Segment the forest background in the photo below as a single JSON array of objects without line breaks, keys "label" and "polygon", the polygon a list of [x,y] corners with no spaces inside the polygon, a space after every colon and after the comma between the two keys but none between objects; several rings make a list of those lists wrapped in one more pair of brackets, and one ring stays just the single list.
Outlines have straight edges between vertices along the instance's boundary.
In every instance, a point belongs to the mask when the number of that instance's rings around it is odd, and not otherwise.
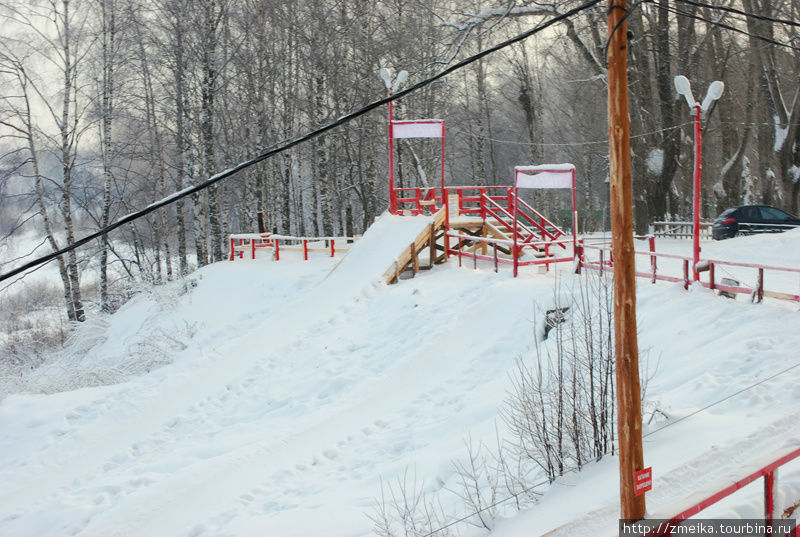
[{"label": "forest background", "polygon": [[[378,69],[408,70],[413,85],[459,60],[579,5],[581,1],[361,0],[4,0],[0,6],[0,247],[3,273],[31,254],[54,251],[122,217],[307,131],[311,131],[387,94]],[[661,0],[630,3],[628,15],[634,204],[636,231],[645,232],[650,221],[690,217],[693,161],[692,116],[672,83],[678,73],[689,77],[700,100],[713,79],[725,81],[725,92],[703,121],[703,218],[743,203],[767,203],[797,214],[800,201],[800,83],[800,0]],[[227,233],[256,231],[259,212],[269,230],[302,236],[359,235],[388,205],[387,109],[380,108],[120,229],[56,260],[60,282],[4,287],[5,350],[12,354],[33,341],[43,347],[65,341],[72,323],[118,308],[139,284],[160,284],[225,257]],[[567,162],[577,165],[581,232],[608,229],[608,162],[605,59],[607,7],[603,2],[521,43],[475,62],[395,103],[396,119],[443,118],[447,123],[446,182],[455,185],[509,185],[516,165]],[[434,142],[402,140],[396,147],[396,182],[403,187],[436,187],[439,146]],[[535,203],[546,213],[569,222],[568,199],[541,193]],[[34,309],[50,308],[62,321],[46,330],[19,320]]]}]

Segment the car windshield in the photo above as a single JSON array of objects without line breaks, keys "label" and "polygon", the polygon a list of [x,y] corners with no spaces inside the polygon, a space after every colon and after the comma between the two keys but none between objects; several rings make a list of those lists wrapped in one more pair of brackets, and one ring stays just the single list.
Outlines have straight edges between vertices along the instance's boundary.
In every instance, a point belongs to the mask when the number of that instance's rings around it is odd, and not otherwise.
[{"label": "car windshield", "polygon": [[718,218],[723,218],[729,216],[738,209],[734,208],[730,208],[728,209],[727,209],[720,214]]},{"label": "car windshield", "polygon": [[789,215],[778,209],[771,207],[760,207],[761,217],[766,220],[777,221],[785,221],[789,219]]}]

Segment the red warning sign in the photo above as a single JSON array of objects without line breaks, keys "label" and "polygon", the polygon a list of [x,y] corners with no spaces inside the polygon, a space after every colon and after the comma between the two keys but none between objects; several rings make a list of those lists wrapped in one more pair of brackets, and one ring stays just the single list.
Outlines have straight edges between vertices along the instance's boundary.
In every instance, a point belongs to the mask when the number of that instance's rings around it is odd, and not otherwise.
[{"label": "red warning sign", "polygon": [[635,476],[634,491],[637,496],[643,494],[648,491],[652,489],[652,467],[649,467],[642,470],[635,472]]}]

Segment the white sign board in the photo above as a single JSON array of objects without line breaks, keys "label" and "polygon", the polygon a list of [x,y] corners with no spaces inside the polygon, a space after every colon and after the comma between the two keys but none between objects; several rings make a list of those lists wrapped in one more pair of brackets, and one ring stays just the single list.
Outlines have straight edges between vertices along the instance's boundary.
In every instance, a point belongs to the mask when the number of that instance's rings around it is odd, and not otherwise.
[{"label": "white sign board", "polygon": [[392,122],[392,136],[397,139],[402,138],[442,138],[444,135],[444,122],[441,120],[418,120],[414,121],[396,121]]},{"label": "white sign board", "polygon": [[569,189],[573,188],[573,179],[574,167],[572,166],[559,165],[546,168],[544,166],[530,167],[516,167],[516,188],[522,188],[545,189],[557,188]]}]

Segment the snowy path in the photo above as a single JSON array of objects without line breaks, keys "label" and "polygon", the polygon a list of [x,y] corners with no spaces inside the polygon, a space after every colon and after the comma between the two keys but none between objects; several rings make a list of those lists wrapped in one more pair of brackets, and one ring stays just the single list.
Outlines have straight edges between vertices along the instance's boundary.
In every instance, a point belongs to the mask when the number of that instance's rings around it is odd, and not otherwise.
[{"label": "snowy path", "polygon": [[[382,217],[341,262],[320,257],[308,262],[237,261],[208,266],[192,277],[197,287],[162,289],[138,298],[109,319],[108,332],[72,364],[80,371],[126,359],[150,359],[145,341],[157,326],[168,333],[182,326],[195,327],[166,365],[111,386],[88,387],[49,395],[11,395],[0,402],[0,536],[246,536],[367,535],[372,527],[366,516],[380,490],[380,479],[393,480],[410,468],[429,491],[453,485],[452,460],[464,456],[464,438],[493,441],[494,421],[509,388],[508,374],[517,356],[534,354],[534,320],[554,304],[553,276],[528,273],[514,281],[509,272],[461,269],[451,263],[390,287],[377,282],[394,258],[429,220]],[[640,348],[650,349],[648,399],[672,418],[682,417],[793,362],[800,344],[797,308],[722,300],[707,291],[639,282]],[[666,505],[704,484],[689,480],[697,468],[728,469],[728,461],[745,460],[776,443],[799,441],[800,395],[792,374],[651,436],[646,442],[647,461],[655,467],[653,506]],[[576,528],[616,529],[616,461],[610,457],[553,487],[531,511],[497,527],[500,537],[541,534],[578,518]]]},{"label": "snowy path", "polygon": [[[391,288],[375,283],[394,257],[428,222],[405,219],[403,226],[378,224],[329,275],[329,261],[319,263],[317,280],[260,308],[245,304],[248,298],[267,299],[244,286],[223,296],[212,291],[241,269],[254,279],[254,269],[289,281],[284,264],[264,262],[208,267],[191,297],[196,307],[207,292],[226,305],[196,336],[202,345],[188,347],[169,365],[122,384],[45,396],[10,396],[0,407],[0,422],[6,431],[0,455],[3,482],[12,484],[1,492],[0,535],[180,535],[260,533],[308,535],[308,526],[297,527],[298,520],[317,519],[332,533],[327,521],[344,515],[349,521],[360,520],[363,528],[380,475],[397,473],[428,448],[440,453],[425,470],[446,469],[449,457],[476,423],[491,422],[504,393],[500,386],[516,352],[526,350],[534,302],[503,274],[489,286],[481,275],[446,267],[428,274],[427,284],[420,289],[416,279]],[[152,306],[128,314],[130,324],[145,325],[136,315],[152,315]],[[549,295],[549,281],[527,283]],[[510,320],[498,311],[509,306],[519,313]],[[438,434],[444,425],[450,433],[446,438]],[[194,308],[178,306],[184,316]]]}]

